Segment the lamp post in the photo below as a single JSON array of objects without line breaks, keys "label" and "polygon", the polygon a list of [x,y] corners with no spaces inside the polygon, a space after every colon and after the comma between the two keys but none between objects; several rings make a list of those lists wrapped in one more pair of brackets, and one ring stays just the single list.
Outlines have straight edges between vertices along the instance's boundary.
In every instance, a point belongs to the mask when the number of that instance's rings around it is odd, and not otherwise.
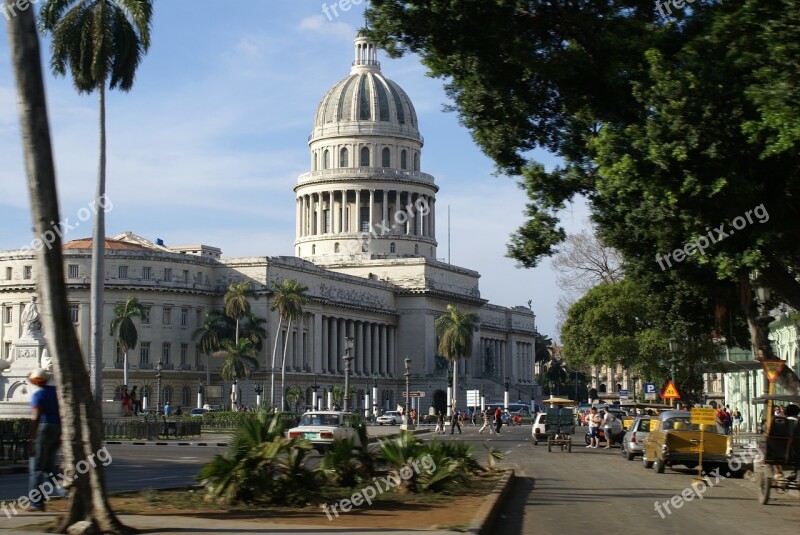
[{"label": "lamp post", "polygon": [[485,385],[481,385],[481,411],[483,412],[485,409],[485,400],[486,402],[485,393]]},{"label": "lamp post", "polygon": [[163,363],[159,360],[156,365],[157,375],[157,412],[160,412],[162,410],[161,401],[162,379],[162,375]]},{"label": "lamp post", "polygon": [[317,391],[319,387],[317,383],[317,379],[315,374],[314,381],[314,383],[312,387],[312,401],[311,405],[312,405],[311,409],[315,411],[319,410],[318,403],[318,396]]},{"label": "lamp post", "polygon": [[350,393],[349,388],[350,368],[350,364],[352,360],[351,351],[354,345],[354,339],[350,337],[345,337],[345,355],[343,358],[345,362],[345,390],[343,398],[343,409],[346,413],[349,409]]},{"label": "lamp post", "polygon": [[[679,345],[678,339],[674,337],[669,339],[668,344],[671,357],[668,361],[668,365],[670,366],[670,380],[674,386],[675,378],[675,367],[677,359],[676,353],[677,353]],[[673,406],[674,400],[670,398],[670,406]]]},{"label": "lamp post", "polygon": [[[757,356],[763,360],[772,360],[776,359],[769,341],[769,325],[775,318],[769,315],[767,307],[769,301],[771,297],[771,289],[764,284],[762,280],[756,279],[756,296],[759,306],[759,317],[757,318],[758,328],[758,337]],[[773,400],[767,401],[766,416],[766,431],[770,430],[773,410]],[[774,381],[769,381],[768,394],[773,394],[774,390]]]},{"label": "lamp post", "polygon": [[634,404],[637,400],[636,395],[636,383],[638,382],[639,378],[638,376],[634,376],[630,379],[632,379],[632,388],[633,398]]},{"label": "lamp post", "polygon": [[505,376],[504,381],[504,409],[508,411],[509,405],[509,396],[510,378],[509,376]]},{"label": "lamp post", "polygon": [[202,408],[203,404],[203,387],[202,378],[199,378],[198,381],[197,403],[197,408]]},{"label": "lamp post", "polygon": [[378,411],[378,392],[377,373],[373,373],[373,379],[372,396],[373,408],[372,413],[373,417],[377,417]]},{"label": "lamp post", "polygon": [[406,405],[404,423],[401,427],[401,429],[408,430],[414,430],[414,424],[412,420],[410,420],[410,380],[411,372],[410,374],[411,359],[407,356],[404,360],[405,368],[405,373],[404,373],[406,385]]},{"label": "lamp post", "polygon": [[263,385],[262,383],[255,383],[254,388],[254,389],[256,396],[256,405],[259,410],[261,406],[261,397],[264,390]]}]

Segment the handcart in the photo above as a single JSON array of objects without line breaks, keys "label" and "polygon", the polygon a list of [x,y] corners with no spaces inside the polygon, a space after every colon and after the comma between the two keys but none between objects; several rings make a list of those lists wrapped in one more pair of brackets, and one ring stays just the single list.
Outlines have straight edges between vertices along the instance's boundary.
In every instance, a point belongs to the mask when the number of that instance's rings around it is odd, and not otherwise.
[{"label": "handcart", "polygon": [[575,429],[575,416],[574,407],[560,406],[552,406],[546,410],[546,419],[545,430],[547,434],[547,440],[548,452],[551,452],[553,447],[560,447],[561,451],[566,450],[571,453],[572,439]]},{"label": "handcart", "polygon": [[[800,490],[800,479],[798,475],[798,469],[800,465],[800,425],[797,417],[773,416],[772,421],[765,435],[758,440],[758,447],[763,458],[760,466],[757,470],[757,478],[759,490],[759,501],[762,505],[768,503],[771,491],[775,488],[778,493],[784,493],[790,489]],[[773,394],[754,399],[753,403],[772,401],[784,401],[800,405],[800,395]]]}]

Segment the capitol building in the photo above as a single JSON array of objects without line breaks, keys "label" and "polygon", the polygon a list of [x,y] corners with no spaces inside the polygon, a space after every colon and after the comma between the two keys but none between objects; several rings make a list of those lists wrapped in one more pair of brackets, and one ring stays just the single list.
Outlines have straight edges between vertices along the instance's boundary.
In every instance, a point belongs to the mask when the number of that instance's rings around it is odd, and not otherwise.
[{"label": "capitol building", "polygon": [[[250,300],[252,314],[266,320],[267,337],[257,357],[261,367],[247,380],[239,380],[237,395],[241,404],[255,404],[257,384],[263,384],[267,399],[274,337],[287,344],[286,385],[305,392],[300,407],[309,406],[315,397],[323,407],[332,388],[344,384],[346,341],[352,339],[351,384],[359,391],[350,404],[359,410],[392,409],[405,399],[405,358],[411,358],[411,391],[422,391],[421,410],[447,410],[448,363],[438,355],[434,321],[451,305],[480,316],[480,327],[474,334],[472,356],[459,362],[456,398],[460,408],[467,405],[466,390],[483,389],[487,400],[502,401],[507,380],[511,399],[529,402],[534,394],[534,314],[527,306],[502,307],[481,298],[478,272],[437,260],[437,191],[434,177],[422,171],[424,144],[413,103],[401,87],[383,75],[374,43],[359,33],[349,74],[331,87],[318,105],[308,141],[310,170],[297,178],[294,256],[257,256],[226,258],[220,248],[203,244],[175,246],[128,232],[106,239],[104,330],[102,385],[104,400],[113,400],[123,383],[123,357],[109,331],[114,306],[133,295],[145,307],[143,317],[134,319],[140,340],[128,356],[129,387],[138,386],[152,407],[156,406],[157,364],[161,362],[161,402],[195,407],[199,388],[209,404],[228,404],[231,386],[216,373],[223,359],[203,354],[193,333],[203,325],[207,312],[224,309],[223,297],[230,284],[249,281],[257,296]],[[24,380],[29,370],[47,364],[46,333],[33,332],[23,318],[37,292],[33,251],[0,251],[0,416],[28,415],[29,387]],[[85,356],[89,354],[91,238],[65,242],[63,249],[68,296],[73,322]],[[288,326],[272,308],[273,283],[293,278],[308,287],[309,300],[301,320]]]}]

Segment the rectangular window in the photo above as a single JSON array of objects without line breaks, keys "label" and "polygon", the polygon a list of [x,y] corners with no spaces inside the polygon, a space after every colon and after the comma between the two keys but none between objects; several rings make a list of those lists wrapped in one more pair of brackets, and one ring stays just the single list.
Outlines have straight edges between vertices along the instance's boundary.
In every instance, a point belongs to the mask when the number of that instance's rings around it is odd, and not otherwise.
[{"label": "rectangular window", "polygon": [[149,267],[143,267],[142,272],[142,280],[150,280],[151,278],[151,268]]},{"label": "rectangular window", "polygon": [[76,264],[69,264],[68,267],[68,278],[73,279],[75,279],[79,277],[79,266]]},{"label": "rectangular window", "polygon": [[9,359],[11,355],[11,349],[12,343],[10,342],[6,342],[5,341],[3,350],[4,352],[3,356],[5,359]]},{"label": "rectangular window", "polygon": [[172,308],[170,307],[163,307],[163,324],[166,325],[171,325],[171,312]]},{"label": "rectangular window", "polygon": [[369,207],[360,207],[360,221],[358,226],[361,232],[370,232],[369,225],[370,218],[369,215]]},{"label": "rectangular window", "polygon": [[203,282],[203,275],[202,271],[198,271],[197,274],[196,284],[202,284]]},{"label": "rectangular window", "polygon": [[170,356],[171,344],[168,342],[164,342],[162,345],[162,363],[165,364],[169,364],[170,360]]},{"label": "rectangular window", "polygon": [[172,276],[172,272],[171,268],[165,268],[164,271],[164,281],[167,282],[171,282]]},{"label": "rectangular window", "polygon": [[201,352],[199,346],[196,345],[195,354],[195,367],[200,370],[201,360]]},{"label": "rectangular window", "polygon": [[180,363],[181,365],[185,365],[187,364],[188,354],[188,344],[184,343],[181,344],[180,355]]},{"label": "rectangular window", "polygon": [[323,232],[328,233],[332,232],[331,223],[331,210],[323,210],[324,224],[325,227]]},{"label": "rectangular window", "polygon": [[185,283],[189,283],[189,270],[183,270],[183,282]]},{"label": "rectangular window", "polygon": [[121,364],[124,362],[124,354],[118,342],[116,345],[116,363]]},{"label": "rectangular window", "polygon": [[141,322],[143,325],[148,324],[150,324],[151,308],[151,306],[142,306],[142,309]]},{"label": "rectangular window", "polygon": [[80,305],[76,304],[70,304],[69,309],[71,320],[73,324],[78,324],[79,322],[79,317]]},{"label": "rectangular window", "polygon": [[196,311],[196,326],[200,327],[202,324],[202,309],[198,308]]},{"label": "rectangular window", "polygon": [[119,266],[118,271],[119,271],[118,276],[119,279],[127,279],[128,277],[128,266]]},{"label": "rectangular window", "polygon": [[12,267],[7,267],[6,270],[6,280],[10,280],[12,279],[13,271]]},{"label": "rectangular window", "polygon": [[150,363],[150,342],[140,342],[140,364],[146,364]]},{"label": "rectangular window", "polygon": [[12,323],[13,317],[13,307],[11,306],[6,306],[4,310],[4,321],[7,325],[8,324]]},{"label": "rectangular window", "polygon": [[23,279],[31,279],[32,277],[32,266],[24,266],[23,269]]},{"label": "rectangular window", "polygon": [[184,327],[188,325],[188,319],[189,309],[184,307],[185,308],[181,308],[181,326],[185,326]]}]

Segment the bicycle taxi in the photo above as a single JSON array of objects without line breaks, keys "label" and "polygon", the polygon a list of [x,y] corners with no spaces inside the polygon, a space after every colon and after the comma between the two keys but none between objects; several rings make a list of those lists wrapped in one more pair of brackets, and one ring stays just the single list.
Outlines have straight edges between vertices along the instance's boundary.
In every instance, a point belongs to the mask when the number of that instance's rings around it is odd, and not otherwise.
[{"label": "bicycle taxi", "polygon": [[[787,415],[773,415],[765,433],[758,441],[758,447],[763,458],[761,466],[757,471],[757,478],[759,489],[759,500],[761,504],[767,504],[772,489],[776,489],[779,494],[791,489],[800,490],[800,481],[798,477],[798,467],[800,467],[800,424],[798,424],[798,416]],[[796,405],[800,405],[800,395],[778,394],[772,394],[753,399],[753,403],[763,403],[779,401]]]},{"label": "bicycle taxi", "polygon": [[553,447],[558,447],[563,451],[571,452],[572,440],[572,436],[575,431],[575,417],[576,401],[565,398],[552,397],[541,402],[546,406],[546,416],[545,431],[547,435],[547,440],[548,452],[551,452]]}]

